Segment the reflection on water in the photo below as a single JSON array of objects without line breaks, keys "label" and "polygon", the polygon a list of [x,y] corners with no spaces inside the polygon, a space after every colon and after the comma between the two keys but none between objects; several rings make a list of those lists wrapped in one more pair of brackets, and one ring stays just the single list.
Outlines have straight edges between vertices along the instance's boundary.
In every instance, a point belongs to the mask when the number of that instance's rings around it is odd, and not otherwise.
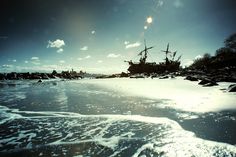
[{"label": "reflection on water", "polygon": [[[93,80],[79,80],[81,81],[57,82],[56,84],[49,81],[41,84],[30,83],[24,82],[13,87],[6,87],[0,88],[0,145],[0,155],[9,156],[77,156],[81,155],[86,156],[236,156],[236,147],[229,144],[236,144],[235,136],[236,126],[236,115],[234,111],[212,112],[201,113],[197,112],[192,112],[173,107],[173,100],[166,99],[150,98],[145,95],[139,96],[122,91],[120,88],[132,88],[126,83],[119,85],[115,82],[108,89],[107,80],[98,80],[102,82],[93,82]],[[136,83],[130,82],[132,86]],[[231,143],[226,144],[220,142]]]}]

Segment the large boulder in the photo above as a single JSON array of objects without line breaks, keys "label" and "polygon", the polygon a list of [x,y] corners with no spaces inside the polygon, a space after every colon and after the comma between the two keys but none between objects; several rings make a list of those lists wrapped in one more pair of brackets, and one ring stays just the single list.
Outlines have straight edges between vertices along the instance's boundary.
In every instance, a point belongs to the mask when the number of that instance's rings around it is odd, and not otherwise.
[{"label": "large boulder", "polygon": [[186,80],[193,81],[198,81],[198,79],[194,76],[188,76],[184,79]]},{"label": "large boulder", "polygon": [[202,79],[198,84],[200,85],[204,85],[210,83],[212,81],[209,79]]},{"label": "large boulder", "polygon": [[215,86],[219,85],[215,82],[213,81],[211,82],[210,82],[206,84],[203,85],[203,87],[208,87]]},{"label": "large boulder", "polygon": [[210,79],[205,78],[203,79],[197,84],[202,85],[205,87],[215,86],[218,85],[215,81]]},{"label": "large boulder", "polygon": [[236,84],[233,84],[228,87],[228,92],[236,92]]}]

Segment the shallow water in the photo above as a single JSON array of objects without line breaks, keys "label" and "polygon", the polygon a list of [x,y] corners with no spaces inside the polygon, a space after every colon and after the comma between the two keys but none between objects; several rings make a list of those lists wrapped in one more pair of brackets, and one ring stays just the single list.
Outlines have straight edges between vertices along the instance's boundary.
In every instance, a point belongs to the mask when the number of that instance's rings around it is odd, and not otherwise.
[{"label": "shallow water", "polygon": [[[172,156],[236,156],[236,112],[231,104],[230,107],[214,110],[210,110],[203,112],[198,112],[184,107],[178,106],[178,102],[172,96],[168,99],[163,95],[156,97],[152,94],[141,94],[136,88],[136,93],[127,89],[134,89],[133,85],[145,84],[149,82],[159,84],[160,80],[149,80],[111,79],[109,80],[49,81],[41,83],[35,83],[32,81],[3,82],[0,88],[0,155],[7,156]],[[213,88],[209,88],[211,95],[215,93],[225,98],[225,102],[231,102],[235,95],[230,95],[219,90],[227,85],[223,84],[221,87]],[[192,82],[184,81],[188,87],[192,86]],[[170,82],[174,80],[165,80]]]}]

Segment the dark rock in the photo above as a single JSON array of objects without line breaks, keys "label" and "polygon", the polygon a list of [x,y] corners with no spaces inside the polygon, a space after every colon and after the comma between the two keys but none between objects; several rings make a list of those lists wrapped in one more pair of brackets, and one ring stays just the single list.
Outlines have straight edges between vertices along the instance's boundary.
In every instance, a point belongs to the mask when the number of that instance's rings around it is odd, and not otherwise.
[{"label": "dark rock", "polygon": [[40,76],[36,74],[32,74],[29,79],[41,79],[41,76]]},{"label": "dark rock", "polygon": [[204,85],[202,86],[204,87],[209,87],[219,85],[215,82],[213,81],[208,83]]},{"label": "dark rock", "polygon": [[112,74],[114,75],[110,75],[105,78],[116,78],[116,75]]},{"label": "dark rock", "polygon": [[233,84],[228,87],[228,92],[236,92],[236,84]]},{"label": "dark rock", "polygon": [[163,76],[158,79],[168,79],[170,77],[166,76]]},{"label": "dark rock", "polygon": [[135,76],[130,76],[130,78],[137,78],[135,79],[140,78],[146,78],[142,75],[139,75]]},{"label": "dark rock", "polygon": [[39,81],[38,79],[38,83],[41,83],[42,82],[41,78]]},{"label": "dark rock", "polygon": [[128,77],[128,74],[123,72],[120,74],[120,77]]},{"label": "dark rock", "polygon": [[159,76],[157,75],[151,75],[152,80],[153,78],[157,78]]},{"label": "dark rock", "polygon": [[202,80],[197,84],[201,85],[205,85],[212,82],[210,79],[204,79]]},{"label": "dark rock", "polygon": [[50,77],[48,78],[54,79],[57,77],[54,75],[50,75],[52,74],[48,75]]},{"label": "dark rock", "polygon": [[12,73],[8,73],[6,76],[6,79],[9,80],[16,80],[17,78],[17,73],[15,72],[10,72]]},{"label": "dark rock", "polygon": [[6,79],[4,74],[0,73],[0,80],[5,80]]},{"label": "dark rock", "polygon": [[214,76],[214,80],[218,81],[219,82],[236,82],[236,78],[232,76],[218,75],[216,76]]},{"label": "dark rock", "polygon": [[199,80],[195,77],[193,76],[188,76],[184,79],[191,81],[197,81]]},{"label": "dark rock", "polygon": [[203,79],[197,84],[202,85],[205,87],[215,86],[219,84],[216,83],[216,81],[206,78]]},{"label": "dark rock", "polygon": [[46,74],[42,74],[41,78],[44,79],[49,79],[48,75]]}]

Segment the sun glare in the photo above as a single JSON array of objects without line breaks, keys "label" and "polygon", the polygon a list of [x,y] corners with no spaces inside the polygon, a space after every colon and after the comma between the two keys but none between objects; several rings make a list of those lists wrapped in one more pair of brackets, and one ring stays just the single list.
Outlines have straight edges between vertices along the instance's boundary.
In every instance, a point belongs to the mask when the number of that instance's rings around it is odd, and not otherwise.
[{"label": "sun glare", "polygon": [[153,20],[151,16],[147,17],[147,21],[146,19],[147,23],[151,24]]}]

